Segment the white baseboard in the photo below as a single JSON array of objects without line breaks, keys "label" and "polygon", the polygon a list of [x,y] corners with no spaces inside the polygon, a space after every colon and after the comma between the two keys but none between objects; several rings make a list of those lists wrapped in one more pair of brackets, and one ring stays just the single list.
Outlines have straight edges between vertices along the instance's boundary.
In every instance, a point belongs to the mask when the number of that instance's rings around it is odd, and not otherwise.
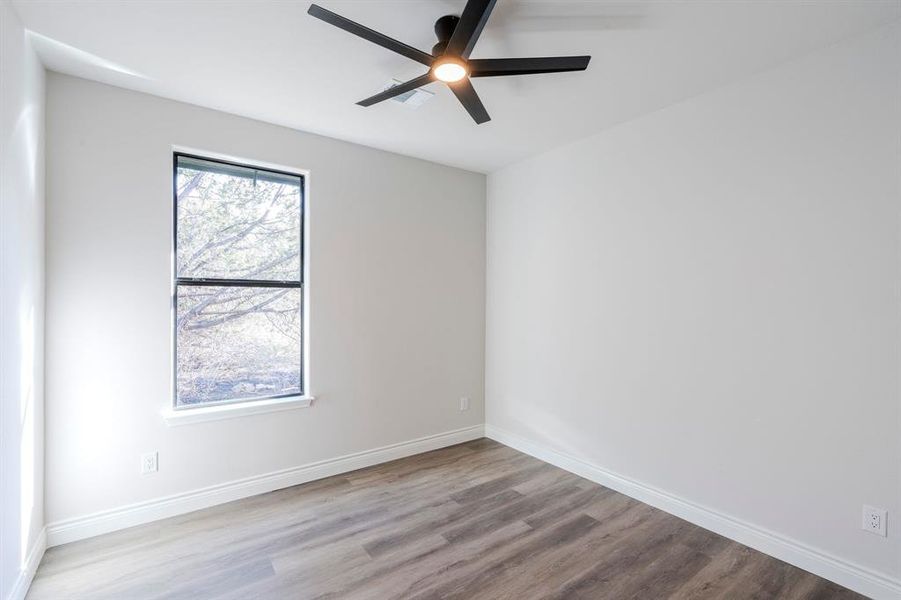
[{"label": "white baseboard", "polygon": [[7,600],[24,600],[42,558],[47,547],[47,529],[45,526],[40,532],[27,557],[23,566],[18,575]]},{"label": "white baseboard", "polygon": [[248,497],[356,470],[389,461],[481,438],[484,434],[484,426],[479,425],[407,441],[300,466],[133,504],[48,524],[47,529],[47,544],[51,547],[174,516]]},{"label": "white baseboard", "polygon": [[491,425],[485,425],[486,437],[636,499],[695,524],[877,600],[901,600],[901,581],[847,561],[755,525],[699,505],[670,493],[614,473],[578,458],[557,451]]}]

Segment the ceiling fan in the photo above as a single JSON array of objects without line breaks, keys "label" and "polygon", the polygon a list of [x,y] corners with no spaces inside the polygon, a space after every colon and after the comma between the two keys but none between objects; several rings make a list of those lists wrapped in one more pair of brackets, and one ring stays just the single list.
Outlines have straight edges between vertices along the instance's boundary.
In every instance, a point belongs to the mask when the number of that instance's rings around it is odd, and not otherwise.
[{"label": "ceiling fan", "polygon": [[446,83],[477,124],[489,121],[490,117],[472,85],[470,78],[522,75],[586,70],[591,56],[473,59],[469,58],[497,0],[468,0],[461,16],[447,15],[438,19],[434,27],[438,42],[429,54],[382,34],[314,4],[309,7],[308,14],[429,67],[429,71],[425,74],[358,102],[362,106],[367,107],[418,88],[437,80]]}]

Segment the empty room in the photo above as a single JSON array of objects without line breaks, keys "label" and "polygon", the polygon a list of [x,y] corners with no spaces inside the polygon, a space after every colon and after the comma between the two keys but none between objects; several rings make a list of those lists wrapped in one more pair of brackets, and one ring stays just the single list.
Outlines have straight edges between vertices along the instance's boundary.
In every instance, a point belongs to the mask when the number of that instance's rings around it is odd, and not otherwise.
[{"label": "empty room", "polygon": [[0,600],[306,600],[310,599],[901,600],[901,0],[0,0]]}]

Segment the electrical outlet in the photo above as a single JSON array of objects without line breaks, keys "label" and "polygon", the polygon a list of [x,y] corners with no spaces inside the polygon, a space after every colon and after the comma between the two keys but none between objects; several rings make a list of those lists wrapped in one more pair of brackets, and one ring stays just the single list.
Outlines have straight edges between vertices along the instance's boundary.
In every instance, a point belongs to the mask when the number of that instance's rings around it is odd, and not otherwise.
[{"label": "electrical outlet", "polygon": [[468,411],[470,402],[468,397],[461,397],[459,403],[460,401],[460,406],[459,410],[462,411]]},{"label": "electrical outlet", "polygon": [[147,475],[158,471],[158,452],[152,452],[150,453],[146,453],[141,455],[141,473]]},{"label": "electrical outlet", "polygon": [[863,510],[862,529],[869,532],[885,537],[887,536],[886,524],[887,514],[886,510],[866,505],[864,505]]}]

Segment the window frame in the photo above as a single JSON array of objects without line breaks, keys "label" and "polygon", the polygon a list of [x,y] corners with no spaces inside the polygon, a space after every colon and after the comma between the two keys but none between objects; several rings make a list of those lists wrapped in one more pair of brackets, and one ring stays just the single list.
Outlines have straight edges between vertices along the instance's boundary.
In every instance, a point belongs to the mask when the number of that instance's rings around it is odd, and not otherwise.
[{"label": "window frame", "polygon": [[[200,153],[186,150],[172,149],[172,214],[170,310],[171,314],[171,394],[169,410],[163,412],[173,415],[177,413],[186,416],[187,412],[210,412],[220,418],[229,415],[254,414],[254,405],[262,406],[261,413],[279,409],[277,405],[283,403],[289,407],[295,404],[299,407],[309,406],[312,399],[308,394],[307,350],[308,346],[307,266],[306,257],[308,185],[308,172],[227,157],[214,153]],[[300,179],[299,252],[300,267],[297,280],[267,280],[179,277],[178,270],[178,176],[179,158],[191,159],[266,172]],[[300,294],[299,321],[300,325],[299,360],[300,391],[295,392],[215,401],[184,405],[178,405],[178,342],[177,338],[178,292],[180,286],[298,289]]]}]

